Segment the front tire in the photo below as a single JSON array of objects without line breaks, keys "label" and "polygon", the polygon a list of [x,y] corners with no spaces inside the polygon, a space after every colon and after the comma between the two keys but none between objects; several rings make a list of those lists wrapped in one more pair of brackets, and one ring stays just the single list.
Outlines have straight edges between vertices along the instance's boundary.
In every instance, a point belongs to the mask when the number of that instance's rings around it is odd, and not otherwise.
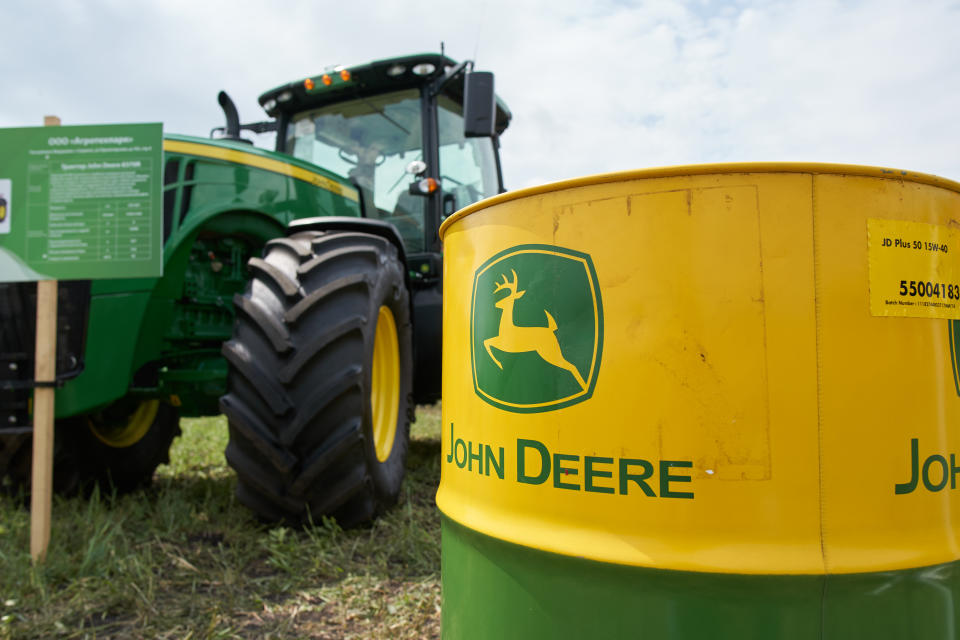
[{"label": "front tire", "polygon": [[225,455],[238,476],[237,498],[267,521],[303,522],[329,514],[345,527],[368,521],[396,501],[404,477],[411,414],[412,350],[409,298],[404,282],[404,268],[395,247],[382,237],[356,232],[303,232],[267,243],[264,258],[249,261],[252,279],[245,294],[234,298],[237,317],[233,338],[222,348],[229,365],[227,394],[221,398],[221,409],[228,419],[230,438]]},{"label": "front tire", "polygon": [[[174,407],[158,400],[125,398],[100,411],[57,421],[55,427],[53,488],[58,494],[71,495],[88,492],[96,485],[107,491],[126,493],[149,484],[158,465],[169,461],[169,448],[173,440],[180,432],[178,412]],[[9,452],[0,468],[0,480],[8,476],[7,490],[17,491],[22,488],[29,492],[32,462],[32,437],[28,434],[7,442]]]},{"label": "front tire", "polygon": [[102,411],[77,418],[69,429],[61,429],[65,442],[83,457],[78,461],[79,481],[82,487],[89,486],[92,480],[104,488],[112,488],[122,494],[150,485],[157,466],[169,462],[169,450],[174,438],[181,434],[178,409],[167,403],[156,399],[122,401]]}]

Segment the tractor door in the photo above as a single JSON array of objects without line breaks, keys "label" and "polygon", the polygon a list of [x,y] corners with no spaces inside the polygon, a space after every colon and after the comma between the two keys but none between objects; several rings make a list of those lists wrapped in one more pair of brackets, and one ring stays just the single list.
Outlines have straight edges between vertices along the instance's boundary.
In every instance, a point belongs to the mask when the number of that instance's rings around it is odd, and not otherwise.
[{"label": "tractor door", "polygon": [[438,99],[437,112],[439,139],[439,173],[442,196],[442,220],[456,211],[482,199],[495,195],[502,190],[499,178],[497,154],[492,137],[464,137],[463,107],[448,96],[444,95]]}]

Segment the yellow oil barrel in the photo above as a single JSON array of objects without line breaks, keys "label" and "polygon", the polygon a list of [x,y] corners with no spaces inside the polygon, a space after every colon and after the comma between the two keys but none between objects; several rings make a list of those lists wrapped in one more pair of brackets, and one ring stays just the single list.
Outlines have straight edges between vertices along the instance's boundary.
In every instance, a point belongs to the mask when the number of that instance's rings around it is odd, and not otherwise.
[{"label": "yellow oil barrel", "polygon": [[960,317],[960,183],[924,174],[860,166],[779,163],[688,166],[595,176],[504,194],[459,211],[441,225],[444,253],[442,478],[436,501],[443,515],[443,630],[449,638],[645,637],[658,638],[957,638],[960,618],[960,377],[954,328]]}]

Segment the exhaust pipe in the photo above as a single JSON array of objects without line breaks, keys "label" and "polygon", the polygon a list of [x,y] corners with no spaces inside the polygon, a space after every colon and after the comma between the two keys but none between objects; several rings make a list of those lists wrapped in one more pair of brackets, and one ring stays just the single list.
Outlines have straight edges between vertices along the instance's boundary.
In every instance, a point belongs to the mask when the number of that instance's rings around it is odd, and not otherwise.
[{"label": "exhaust pipe", "polygon": [[224,137],[228,139],[240,141],[240,123],[237,109],[233,101],[225,91],[220,91],[218,95],[218,102],[224,112],[226,120],[225,134]]}]

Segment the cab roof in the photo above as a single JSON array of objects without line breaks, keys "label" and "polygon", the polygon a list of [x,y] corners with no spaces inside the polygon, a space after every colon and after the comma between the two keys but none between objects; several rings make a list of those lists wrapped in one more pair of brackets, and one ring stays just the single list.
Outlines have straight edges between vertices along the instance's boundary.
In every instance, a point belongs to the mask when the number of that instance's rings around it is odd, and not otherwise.
[{"label": "cab roof", "polygon": [[[433,53],[423,53],[374,61],[366,64],[345,67],[341,66],[333,67],[319,75],[288,83],[265,92],[259,98],[259,103],[269,115],[275,117],[346,100],[410,88],[418,88],[439,78],[459,63],[444,55]],[[496,133],[501,134],[509,124],[513,114],[498,95],[496,101],[497,110]],[[462,83],[450,83],[443,92],[462,102]]]}]

